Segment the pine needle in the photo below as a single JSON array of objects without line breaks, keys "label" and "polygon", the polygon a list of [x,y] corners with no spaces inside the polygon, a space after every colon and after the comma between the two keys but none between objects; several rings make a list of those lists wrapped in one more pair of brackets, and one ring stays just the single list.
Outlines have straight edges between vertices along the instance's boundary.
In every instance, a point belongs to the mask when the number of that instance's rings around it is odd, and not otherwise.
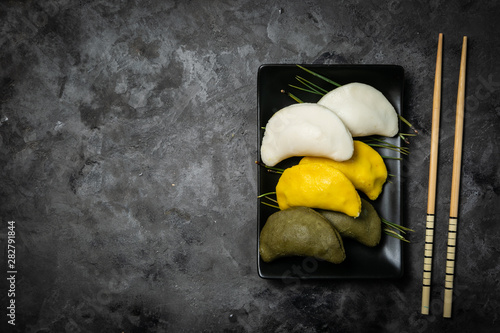
[{"label": "pine needle", "polygon": [[[408,155],[409,153],[409,148],[405,147],[398,146],[387,142],[385,140],[377,138],[376,136],[367,136],[369,137],[361,138],[361,140],[370,146],[375,147],[384,148],[400,152],[403,154]],[[370,143],[372,142],[378,142],[376,143]]]},{"label": "pine needle", "polygon": [[266,202],[260,202],[263,204],[273,208],[279,209],[279,207],[275,205],[270,204]]},{"label": "pine needle", "polygon": [[296,79],[301,83],[312,90],[313,90],[318,94],[323,95],[329,92],[329,91],[307,80],[306,79],[299,76],[296,76]]},{"label": "pine needle", "polygon": [[325,81],[338,87],[342,86],[341,85],[317,73],[302,66],[298,65],[296,66],[315,76]]},{"label": "pine needle", "polygon": [[418,134],[418,132],[411,123],[408,122],[403,116],[399,115],[398,115],[401,121],[402,121],[408,126],[416,133]]},{"label": "pine needle", "polygon": [[257,161],[255,161],[255,165],[256,164],[269,170],[273,170],[281,173],[284,172],[284,169],[273,167],[268,166],[261,162]]},{"label": "pine needle", "polygon": [[275,194],[277,193],[275,192],[267,192],[269,193],[265,193],[258,196],[258,198],[260,198]]},{"label": "pine needle", "polygon": [[367,144],[372,147],[376,147],[383,148],[395,151],[397,151],[405,155],[407,155],[409,154],[404,147],[392,147],[388,145],[376,144]]},{"label": "pine needle", "polygon": [[295,100],[295,101],[299,103],[303,103],[304,102],[297,97],[291,93],[288,92],[282,89],[281,92],[282,93],[283,93]]},{"label": "pine needle", "polygon": [[270,201],[275,202],[273,203],[278,203],[278,201],[269,197],[270,196],[266,196],[265,198]]},{"label": "pine needle", "polygon": [[413,232],[415,231],[411,229],[391,222],[383,218],[381,218],[381,222],[385,224],[384,231],[386,234],[390,236],[409,243],[409,241],[400,233],[405,234],[408,232]]},{"label": "pine needle", "polygon": [[319,95],[323,95],[324,94],[317,92],[319,91],[313,90],[312,90],[304,88],[289,84],[290,87],[306,92]]},{"label": "pine needle", "polygon": [[390,229],[386,228],[384,228],[385,235],[386,234],[390,236],[405,242],[410,243],[408,240],[401,235]]},{"label": "pine needle", "polygon": [[[278,203],[278,201],[277,200],[270,197],[268,196],[270,195],[274,195],[277,193],[275,192],[267,192],[269,193],[265,193],[258,196],[258,198],[263,198],[268,200],[274,203]],[[269,203],[262,200],[261,199],[261,203],[268,206],[275,208],[280,209],[279,206],[274,205]]]},{"label": "pine needle", "polygon": [[384,159],[401,160],[402,160],[402,158],[389,156],[382,155],[380,156]]}]

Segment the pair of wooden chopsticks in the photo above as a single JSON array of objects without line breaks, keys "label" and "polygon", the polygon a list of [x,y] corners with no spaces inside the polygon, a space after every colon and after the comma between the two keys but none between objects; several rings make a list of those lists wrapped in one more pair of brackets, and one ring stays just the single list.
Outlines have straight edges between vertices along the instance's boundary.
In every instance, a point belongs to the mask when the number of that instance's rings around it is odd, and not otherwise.
[{"label": "pair of wooden chopsticks", "polygon": [[[443,317],[447,318],[451,317],[454,272],[455,265],[456,241],[456,237],[458,229],[458,208],[462,151],[465,91],[466,54],[467,52],[467,37],[464,35],[463,39],[459,80],[457,100],[452,178],[450,210],[448,232],[445,287],[444,298]],[[422,302],[422,306],[421,310],[422,314],[429,314],[433,248],[435,213],[435,204],[439,131],[441,93],[442,57],[443,33],[439,37],[436,65],[433,104],[430,159],[429,174],[428,199],[426,225],[424,256]]]}]

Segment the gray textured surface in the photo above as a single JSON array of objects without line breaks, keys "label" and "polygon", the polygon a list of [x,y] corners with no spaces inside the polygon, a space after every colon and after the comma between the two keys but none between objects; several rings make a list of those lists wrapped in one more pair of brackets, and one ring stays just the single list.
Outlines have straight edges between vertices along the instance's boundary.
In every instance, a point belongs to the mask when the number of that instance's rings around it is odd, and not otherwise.
[{"label": "gray textured surface", "polygon": [[[1,275],[1,325],[6,328],[6,260],[7,220],[16,221],[17,291],[16,331],[35,332],[233,331],[324,332],[449,332],[466,331],[491,332],[499,324],[499,205],[498,132],[500,109],[500,45],[497,1],[390,1],[305,1],[293,4],[286,1],[77,1],[69,0],[27,1],[0,1],[0,198],[2,261]],[[398,281],[357,281],[305,282],[293,285],[259,279],[256,270],[256,134],[256,72],[262,63],[397,64],[406,68],[405,113],[421,134],[411,140],[411,154],[404,167],[406,225],[416,230],[405,248],[405,276]],[[467,93],[458,248],[453,320],[441,318],[455,109],[460,47],[463,35],[469,36]],[[445,34],[439,185],[431,316],[421,316],[420,309],[432,95],[437,33]]]}]

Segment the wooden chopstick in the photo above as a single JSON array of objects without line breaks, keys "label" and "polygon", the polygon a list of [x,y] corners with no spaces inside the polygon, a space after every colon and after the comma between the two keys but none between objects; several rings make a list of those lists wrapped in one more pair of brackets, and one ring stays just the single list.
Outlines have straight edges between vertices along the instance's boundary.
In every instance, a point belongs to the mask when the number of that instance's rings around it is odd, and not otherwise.
[{"label": "wooden chopstick", "polygon": [[433,101],[432,118],[431,143],[430,154],[427,212],[426,223],[425,245],[424,254],[423,280],[422,295],[422,301],[421,314],[429,314],[429,309],[431,282],[433,246],[434,231],[435,209],[436,188],[438,149],[440,118],[441,96],[442,59],[443,34],[440,33],[439,35],[435,74]]},{"label": "wooden chopstick", "polygon": [[458,209],[461,165],[464,115],[465,95],[466,59],[467,47],[467,37],[463,36],[463,41],[461,59],[457,100],[456,114],[455,133],[451,192],[450,209],[447,250],[445,287],[444,300],[443,317],[447,318],[451,318],[454,273],[455,264],[456,242],[456,237],[458,229]]}]

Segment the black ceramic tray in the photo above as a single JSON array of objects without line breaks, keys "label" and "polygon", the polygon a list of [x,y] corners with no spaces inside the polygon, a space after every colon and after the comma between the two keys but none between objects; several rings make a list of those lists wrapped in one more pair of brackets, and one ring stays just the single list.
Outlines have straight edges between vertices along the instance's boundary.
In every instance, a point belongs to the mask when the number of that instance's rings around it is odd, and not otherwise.
[{"label": "black ceramic tray", "polygon": [[[295,257],[281,258],[269,263],[263,262],[258,253],[258,274],[263,278],[288,280],[293,279],[386,278],[399,278],[403,272],[401,241],[383,234],[378,247],[370,248],[348,239],[344,239],[346,258],[342,264],[335,264],[306,257]],[[276,65],[270,64],[260,66],[258,73],[258,141],[259,151],[264,133],[263,129],[272,115],[281,108],[297,102],[280,91],[284,90],[292,93],[305,102],[315,102],[321,97],[289,87],[289,84],[299,85],[295,78],[298,75],[327,89],[331,89],[335,87],[311,75],[295,65]],[[359,82],[371,85],[383,93],[393,105],[398,113],[402,113],[402,107],[404,80],[404,71],[402,67],[394,65],[302,65],[340,84]],[[380,196],[373,204],[380,216],[396,224],[402,224],[401,197],[402,180],[401,176],[402,160],[385,159],[390,176]],[[258,168],[258,195],[274,191],[280,175],[267,172],[263,167]],[[261,203],[259,198],[258,217],[257,252],[260,232],[268,217],[278,210]],[[286,168],[298,163],[299,158],[289,158],[275,167]],[[383,156],[401,157],[399,152],[383,148],[378,150]],[[394,145],[401,146],[400,137],[385,139]]]}]

